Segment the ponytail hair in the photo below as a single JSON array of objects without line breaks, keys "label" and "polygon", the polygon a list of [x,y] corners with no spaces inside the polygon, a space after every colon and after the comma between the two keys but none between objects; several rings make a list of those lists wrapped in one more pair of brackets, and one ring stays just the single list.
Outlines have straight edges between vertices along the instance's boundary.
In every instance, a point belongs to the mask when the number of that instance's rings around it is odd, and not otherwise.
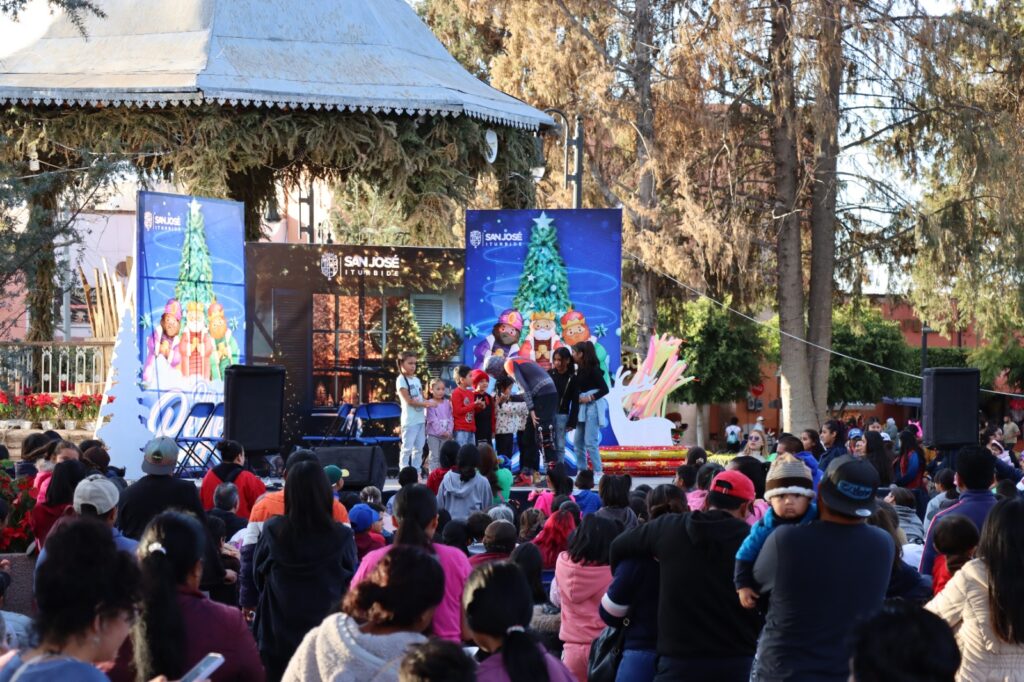
[{"label": "ponytail hair", "polygon": [[215,447],[220,456],[221,461],[227,463],[236,461],[240,456],[244,454],[244,448],[239,442],[227,439],[223,439],[218,441]]},{"label": "ponytail hair", "polygon": [[457,466],[460,475],[460,479],[464,482],[469,482],[476,476],[478,468],[480,464],[480,453],[476,445],[468,444],[463,444],[459,450],[457,461]]},{"label": "ponytail hair", "polygon": [[427,549],[432,547],[432,539],[427,533],[427,528],[437,517],[438,513],[436,496],[429,488],[421,484],[413,484],[401,488],[395,496],[394,513],[398,523],[394,538],[394,545],[412,545]]},{"label": "ponytail hair", "polygon": [[543,653],[527,630],[533,615],[533,595],[527,580],[521,569],[515,564],[507,562],[491,562],[478,567],[469,575],[463,594],[462,604],[468,628],[472,631],[502,639],[501,654],[503,666],[511,682],[549,682],[546,663]]},{"label": "ponytail hair", "polygon": [[203,558],[206,545],[206,530],[193,515],[169,510],[156,516],[145,529],[137,549],[142,576],[143,597],[140,614],[132,633],[135,664],[139,679],[151,679],[160,675],[177,680],[187,671],[183,666],[186,637],[184,622],[177,600],[178,586],[183,585],[196,564]]},{"label": "ponytail hair", "polygon": [[444,572],[436,558],[419,547],[399,545],[391,549],[375,566],[364,580],[347,592],[342,604],[342,611],[359,621],[381,627],[411,629],[418,625],[426,612],[437,608],[444,595]]}]

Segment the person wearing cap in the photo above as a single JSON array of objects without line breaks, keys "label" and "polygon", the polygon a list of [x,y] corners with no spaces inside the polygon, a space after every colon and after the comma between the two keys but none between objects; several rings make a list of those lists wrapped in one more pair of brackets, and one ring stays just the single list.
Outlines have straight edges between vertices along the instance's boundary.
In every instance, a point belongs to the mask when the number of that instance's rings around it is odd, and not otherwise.
[{"label": "person wearing cap", "polygon": [[144,448],[142,470],[146,475],[128,487],[120,496],[117,525],[127,537],[138,540],[149,522],[161,512],[174,508],[194,513],[201,520],[205,521],[205,514],[197,488],[192,482],[172,477],[180,454],[178,446],[172,438],[163,436],[151,440]]},{"label": "person wearing cap", "polygon": [[348,477],[349,473],[347,469],[343,469],[335,465],[331,464],[324,467],[324,471],[327,476],[332,488],[332,493],[335,499],[340,501],[340,494],[344,486],[344,479]]},{"label": "person wearing cap", "polygon": [[871,463],[845,454],[831,462],[818,488],[817,501],[821,520],[807,525],[788,525],[769,535],[754,565],[754,579],[761,587],[761,595],[771,595],[765,625],[758,644],[755,674],[758,680],[848,680],[847,637],[855,623],[873,614],[883,605],[895,557],[895,546],[889,533],[866,522],[877,507],[876,492],[880,478]]},{"label": "person wearing cap", "polygon": [[[91,474],[79,482],[75,488],[72,505],[76,515],[99,519],[109,526],[117,549],[128,552],[134,559],[138,541],[125,536],[115,525],[117,517],[120,492],[114,483],[101,474]],[[34,569],[36,573],[47,557],[45,544],[41,549]]]},{"label": "person wearing cap", "polygon": [[485,443],[493,446],[493,440],[496,424],[496,413],[494,397],[488,393],[489,377],[483,370],[475,369],[470,372],[470,379],[476,399],[482,403],[484,407],[475,415],[476,444]]},{"label": "person wearing cap", "polygon": [[349,518],[355,537],[358,558],[361,561],[365,555],[374,550],[385,546],[386,542],[381,532],[383,524],[379,512],[367,503],[360,503],[353,506],[349,513]]},{"label": "person wearing cap", "polygon": [[750,534],[737,552],[734,580],[741,603],[746,609],[756,607],[757,585],[753,576],[753,566],[765,542],[772,532],[785,525],[806,525],[818,517],[817,508],[813,501],[816,495],[810,469],[796,457],[785,453],[778,456],[768,472],[764,497],[771,505],[763,517],[752,526]]},{"label": "person wearing cap", "polygon": [[754,484],[738,470],[720,472],[710,483],[704,511],[692,511],[680,514],[666,514],[621,535],[611,545],[612,568],[627,558],[654,558],[660,564],[657,647],[659,658],[656,680],[713,680],[717,682],[744,682],[748,679],[761,625],[760,615],[739,605],[733,583],[734,557],[750,531],[745,519],[755,498]]},{"label": "person wearing cap", "polygon": [[469,558],[470,566],[476,567],[487,562],[507,560],[516,546],[518,532],[513,523],[505,520],[495,520],[488,525],[483,536],[484,553],[474,555]]}]

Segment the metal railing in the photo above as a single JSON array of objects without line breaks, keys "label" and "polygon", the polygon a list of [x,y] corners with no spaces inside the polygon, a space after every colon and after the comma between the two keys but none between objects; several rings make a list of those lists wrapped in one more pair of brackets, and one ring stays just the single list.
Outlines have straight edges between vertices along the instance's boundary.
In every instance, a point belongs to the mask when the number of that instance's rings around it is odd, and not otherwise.
[{"label": "metal railing", "polygon": [[106,379],[114,345],[114,341],[72,341],[68,342],[0,342],[0,388],[8,392],[79,393],[101,392]]}]

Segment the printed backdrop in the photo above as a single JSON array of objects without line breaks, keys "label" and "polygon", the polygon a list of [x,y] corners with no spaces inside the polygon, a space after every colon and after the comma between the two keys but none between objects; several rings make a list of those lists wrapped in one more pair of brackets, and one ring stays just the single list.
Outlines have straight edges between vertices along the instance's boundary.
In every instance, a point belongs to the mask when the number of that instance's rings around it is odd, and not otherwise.
[{"label": "printed backdrop", "polygon": [[[594,341],[608,383],[620,364],[621,306],[621,210],[503,210],[499,211],[468,211],[466,221],[465,313],[464,360],[473,367],[483,367],[492,355],[525,355],[549,368],[552,351],[561,346],[588,340]],[[613,441],[607,429],[602,442]]]},{"label": "printed backdrop", "polygon": [[245,306],[244,283],[244,223],[242,203],[215,199],[148,192],[138,193],[138,329],[142,371],[143,404],[148,414],[148,428],[156,435],[176,435],[194,402],[223,402],[224,370],[231,364],[244,364]]}]

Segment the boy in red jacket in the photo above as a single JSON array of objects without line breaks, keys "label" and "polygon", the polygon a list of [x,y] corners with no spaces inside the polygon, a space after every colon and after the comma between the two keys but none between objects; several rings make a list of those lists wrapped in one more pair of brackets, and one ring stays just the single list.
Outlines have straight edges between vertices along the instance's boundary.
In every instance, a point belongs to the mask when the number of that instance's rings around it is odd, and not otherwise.
[{"label": "boy in red jacket", "polygon": [[461,364],[456,371],[458,385],[454,390],[451,398],[454,421],[454,440],[461,445],[476,443],[476,428],[475,419],[476,413],[484,409],[484,403],[474,391],[470,377],[470,367]]}]

